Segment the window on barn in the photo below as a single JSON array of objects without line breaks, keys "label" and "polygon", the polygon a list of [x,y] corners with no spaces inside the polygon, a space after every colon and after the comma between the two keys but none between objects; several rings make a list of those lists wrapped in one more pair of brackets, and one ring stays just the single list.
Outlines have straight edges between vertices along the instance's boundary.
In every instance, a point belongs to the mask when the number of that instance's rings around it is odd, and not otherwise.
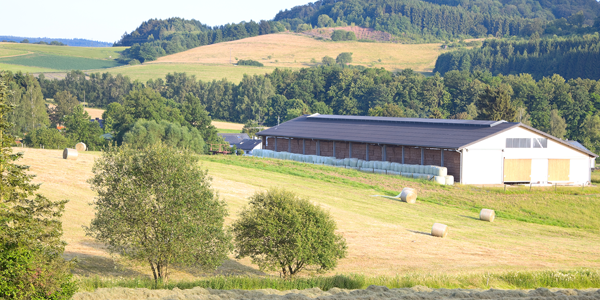
[{"label": "window on barn", "polygon": [[533,148],[547,148],[547,138],[533,138]]},{"label": "window on barn", "polygon": [[507,138],[506,141],[506,148],[531,148],[531,139],[527,138]]}]

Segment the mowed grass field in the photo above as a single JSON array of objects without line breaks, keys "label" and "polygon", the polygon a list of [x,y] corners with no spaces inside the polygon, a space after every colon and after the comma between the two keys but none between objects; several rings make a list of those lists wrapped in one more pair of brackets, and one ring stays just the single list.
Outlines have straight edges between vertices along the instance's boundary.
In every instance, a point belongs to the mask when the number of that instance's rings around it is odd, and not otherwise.
[{"label": "mowed grass field", "polygon": [[[201,164],[213,179],[212,186],[227,203],[230,214],[226,221],[231,224],[253,193],[272,187],[284,187],[297,193],[330,211],[348,244],[348,255],[331,274],[362,274],[368,276],[393,276],[400,274],[440,274],[454,276],[521,271],[578,269],[584,268],[600,269],[600,217],[598,213],[600,188],[559,188],[558,192],[548,189],[511,188],[507,191],[469,186],[440,186],[432,183],[383,175],[362,173],[352,170],[248,157],[200,156]],[[40,192],[54,200],[69,199],[63,219],[64,239],[68,244],[65,255],[69,258],[78,257],[79,261],[75,273],[81,276],[122,277],[150,276],[147,266],[123,260],[117,256],[111,257],[102,245],[85,236],[83,226],[87,226],[93,217],[92,202],[94,195],[86,181],[90,177],[94,159],[99,157],[100,153],[81,153],[77,161],[66,161],[61,158],[62,151],[14,148],[25,153],[24,159],[19,163],[31,166],[31,171],[37,175],[35,182],[43,183]],[[239,261],[231,258],[214,274],[262,274],[247,259]],[[395,195],[404,187],[416,188],[420,197],[414,205],[372,195]],[[207,274],[184,268],[175,268],[172,280],[188,280]],[[432,237],[429,232],[434,222],[446,223],[451,230],[446,239]],[[483,207],[495,209],[499,217],[492,223],[478,221],[478,210]]]},{"label": "mowed grass field", "polygon": [[0,70],[4,70],[28,72],[43,72],[47,73],[62,72],[66,70],[78,70],[101,69],[113,68],[121,65],[116,60],[120,54],[127,47],[75,47],[12,43],[0,43]]}]

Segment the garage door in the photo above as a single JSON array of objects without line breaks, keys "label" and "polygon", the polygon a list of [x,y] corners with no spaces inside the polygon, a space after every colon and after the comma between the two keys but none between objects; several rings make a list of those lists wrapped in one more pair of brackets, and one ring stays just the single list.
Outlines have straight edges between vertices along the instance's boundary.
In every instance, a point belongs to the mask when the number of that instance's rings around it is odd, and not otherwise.
[{"label": "garage door", "polygon": [[570,181],[570,159],[548,159],[548,181]]},{"label": "garage door", "polygon": [[531,171],[532,159],[504,159],[504,182],[531,182]]}]

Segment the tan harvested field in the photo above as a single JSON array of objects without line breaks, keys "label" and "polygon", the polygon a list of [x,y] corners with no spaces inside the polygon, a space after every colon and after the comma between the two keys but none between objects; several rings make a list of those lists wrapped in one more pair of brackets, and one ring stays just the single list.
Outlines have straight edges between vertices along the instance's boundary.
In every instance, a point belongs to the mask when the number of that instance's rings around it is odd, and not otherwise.
[{"label": "tan harvested field", "polygon": [[85,112],[86,110],[92,119],[93,119],[97,118],[102,119],[102,114],[103,114],[105,110],[104,109],[92,108],[85,108]]},{"label": "tan harvested field", "polygon": [[437,57],[445,51],[440,48],[441,44],[407,44],[385,43],[368,43],[352,41],[342,42],[321,41],[300,34],[284,33],[258,36],[235,41],[221,43],[199,47],[175,54],[159,58],[147,65],[171,63],[182,64],[215,64],[228,65],[230,58],[230,49],[233,62],[235,63],[235,58],[242,59],[252,59],[262,62],[267,67],[283,67],[300,68],[317,65],[310,60],[313,59],[320,63],[322,57],[327,55],[334,58],[342,52],[353,52],[353,64],[374,67],[382,67],[391,71],[397,71],[408,68],[421,72],[431,72],[434,68]]},{"label": "tan harvested field", "polygon": [[221,129],[240,130],[240,131],[243,129],[244,125],[245,124],[235,123],[226,122],[216,121],[212,121],[212,125],[214,125],[217,129]]},{"label": "tan harvested field", "polygon": [[[213,186],[228,204],[230,212],[227,223],[233,220],[254,192],[275,186],[284,187],[307,197],[329,210],[337,222],[339,230],[347,240],[349,252],[347,258],[341,260],[337,269],[329,274],[395,275],[408,272],[428,274],[441,273],[454,274],[532,270],[587,268],[600,268],[600,231],[541,225],[499,218],[493,223],[485,223],[477,220],[477,213],[457,208],[422,202],[413,205],[373,196],[378,192],[319,180],[207,161],[201,163],[213,178]],[[62,151],[14,148],[26,154],[20,163],[31,166],[31,171],[37,175],[35,181],[43,183],[39,191],[53,200],[70,199],[63,218],[64,240],[68,243],[65,255],[69,258],[78,257],[80,262],[74,273],[81,275],[124,276],[150,275],[146,266],[111,258],[104,247],[85,235],[83,227],[88,225],[93,216],[91,204],[94,196],[86,181],[91,175],[92,162],[100,153],[81,152],[77,161],[66,161],[61,158]],[[259,274],[255,267],[247,259],[240,261],[231,260],[218,270],[218,274]],[[449,238],[441,239],[430,236],[431,225],[437,221],[450,226]],[[202,273],[180,269],[173,273],[172,279],[189,279]],[[377,177],[396,186],[398,190],[415,183],[395,178]],[[435,189],[427,193],[444,191]]]}]

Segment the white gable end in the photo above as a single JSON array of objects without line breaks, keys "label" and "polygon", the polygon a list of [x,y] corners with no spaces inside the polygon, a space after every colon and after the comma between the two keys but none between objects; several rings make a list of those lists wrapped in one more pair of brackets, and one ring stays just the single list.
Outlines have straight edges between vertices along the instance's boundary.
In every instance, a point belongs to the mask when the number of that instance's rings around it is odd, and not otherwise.
[{"label": "white gable end", "polygon": [[[552,181],[563,183],[581,183],[590,182],[591,174],[590,166],[594,158],[587,154],[553,140],[523,127],[516,127],[470,145],[463,149],[463,163],[462,168],[463,184],[501,184],[505,182],[520,182],[547,183]],[[514,167],[520,172],[530,172],[524,177],[519,177],[518,181],[513,175]],[[562,170],[563,175],[559,181],[555,175],[558,162]],[[511,142],[516,140],[516,146]],[[511,139],[508,144],[506,139]],[[505,171],[505,167],[511,169]]]}]

